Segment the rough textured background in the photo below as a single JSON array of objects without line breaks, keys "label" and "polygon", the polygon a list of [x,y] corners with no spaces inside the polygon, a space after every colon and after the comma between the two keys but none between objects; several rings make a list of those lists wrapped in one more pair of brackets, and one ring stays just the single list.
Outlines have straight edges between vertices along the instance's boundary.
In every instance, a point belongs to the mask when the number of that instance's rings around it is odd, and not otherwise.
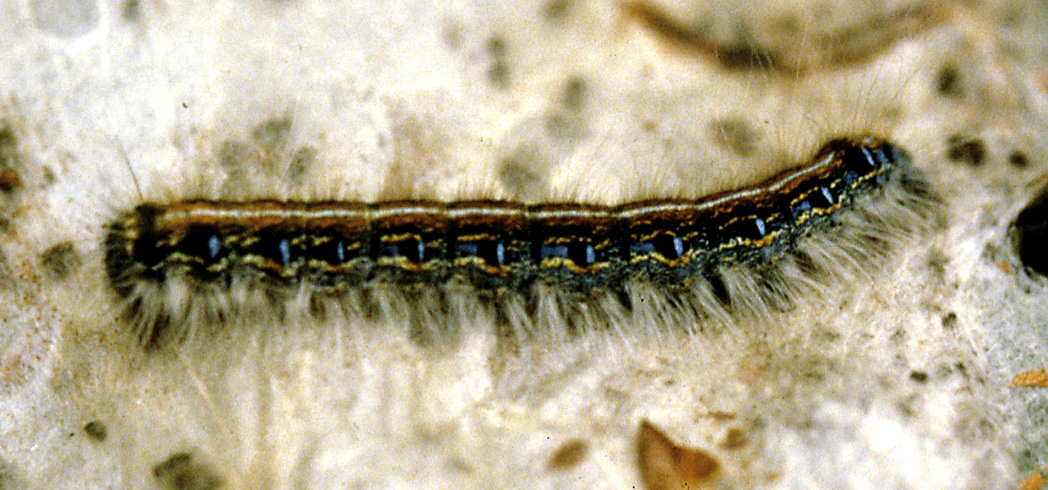
[{"label": "rough textured background", "polygon": [[[1046,382],[1009,389],[1014,375],[1046,367],[1048,282],[1018,261],[1007,227],[1047,181],[1048,10],[1043,3],[945,2],[639,2],[558,0],[523,2],[326,2],[303,0],[222,2],[31,0],[0,2],[0,359],[0,488],[674,488],[674,484],[716,488],[1037,488],[1048,454]],[[484,197],[612,203],[651,197],[696,197],[760,180],[805,159],[812,149],[836,135],[864,132],[885,135],[909,150],[945,203],[942,221],[929,236],[899,238],[892,266],[860,284],[827,284],[793,312],[691,336],[643,325],[544,339],[507,353],[483,327],[440,350],[412,343],[397,324],[261,325],[247,332],[210,332],[165,355],[147,356],[127,344],[102,280],[100,241],[106,221],[139,201],[187,195],[187,186],[210,181],[225,196],[364,199]]]}]

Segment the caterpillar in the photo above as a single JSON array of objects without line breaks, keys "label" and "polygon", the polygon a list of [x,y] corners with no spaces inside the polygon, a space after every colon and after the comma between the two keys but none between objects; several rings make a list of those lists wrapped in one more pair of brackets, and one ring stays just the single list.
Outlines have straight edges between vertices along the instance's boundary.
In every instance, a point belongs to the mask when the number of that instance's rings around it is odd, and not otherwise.
[{"label": "caterpillar", "polygon": [[[879,137],[833,139],[816,152],[811,161],[750,187],[693,200],[665,199],[606,206],[574,203],[528,204],[496,200],[355,202],[203,201],[141,204],[110,222],[105,238],[105,267],[112,292],[121,300],[144,345],[157,346],[170,326],[200,321],[223,324],[273,313],[286,322],[289,315],[322,316],[334,310],[373,314],[425,308],[447,312],[450,287],[471,298],[468,310],[489,309],[516,332],[540,329],[551,320],[606,325],[611,317],[629,315],[639,303],[660,304],[657,314],[677,323],[756,312],[770,304],[785,309],[820,277],[872,265],[883,253],[857,241],[881,242],[886,235],[921,228],[930,201],[928,185],[903,149]],[[893,208],[873,213],[866,208],[879,203]]]}]

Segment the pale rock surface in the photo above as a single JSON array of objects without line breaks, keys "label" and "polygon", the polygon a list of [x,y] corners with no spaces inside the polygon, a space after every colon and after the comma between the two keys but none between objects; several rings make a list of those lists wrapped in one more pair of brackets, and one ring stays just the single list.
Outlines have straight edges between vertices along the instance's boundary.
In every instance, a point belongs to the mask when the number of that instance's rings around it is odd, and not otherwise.
[{"label": "pale rock surface", "polygon": [[[642,488],[638,436],[655,445],[652,454],[709,455],[720,470],[692,481],[712,488],[1013,489],[1048,463],[1048,387],[1008,388],[1013,376],[1048,364],[1048,281],[1024,270],[1011,245],[1007,227],[1045,183],[1048,101],[1048,12],[1043,4],[1023,3],[732,2],[575,0],[475,2],[56,0],[1,1],[0,14],[0,171],[11,169],[0,196],[0,488]],[[657,197],[697,197],[759,181],[801,161],[832,136],[865,132],[883,135],[910,151],[944,202],[942,222],[924,237],[899,237],[891,267],[858,284],[825,284],[796,310],[692,335],[636,324],[571,337],[554,333],[509,352],[487,328],[466,332],[447,348],[411,343],[399,326],[362,324],[264,325],[248,332],[202,331],[177,351],[151,356],[124,342],[102,266],[101,240],[108,220],[144,200],[177,198],[202,181],[226,197],[378,200],[391,198],[565,200],[610,204]],[[732,65],[729,46],[764,56],[763,66]],[[959,150],[956,135],[979,143]],[[644,420],[664,435],[640,431]]]}]

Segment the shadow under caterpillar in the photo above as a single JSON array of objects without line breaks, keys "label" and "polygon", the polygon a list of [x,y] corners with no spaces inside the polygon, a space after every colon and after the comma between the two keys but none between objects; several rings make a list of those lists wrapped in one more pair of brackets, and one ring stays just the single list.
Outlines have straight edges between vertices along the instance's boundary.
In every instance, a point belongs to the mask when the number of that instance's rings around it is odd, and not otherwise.
[{"label": "shadow under caterpillar", "polygon": [[571,328],[604,327],[631,318],[694,329],[702,321],[782,310],[827,279],[857,277],[883,261],[894,237],[927,228],[933,201],[928,185],[905,151],[881,138],[835,139],[820,148],[809,162],[750,187],[693,200],[655,200],[608,206],[567,203],[527,205],[515,202],[484,200],[445,203],[432,201],[352,202],[194,201],[140,205],[111,222],[105,240],[107,278],[144,346],[154,347],[167,337],[181,337],[197,326],[267,319],[281,321],[338,315],[359,315],[411,322],[415,330],[451,330],[489,318],[512,335],[527,336],[563,323]]}]

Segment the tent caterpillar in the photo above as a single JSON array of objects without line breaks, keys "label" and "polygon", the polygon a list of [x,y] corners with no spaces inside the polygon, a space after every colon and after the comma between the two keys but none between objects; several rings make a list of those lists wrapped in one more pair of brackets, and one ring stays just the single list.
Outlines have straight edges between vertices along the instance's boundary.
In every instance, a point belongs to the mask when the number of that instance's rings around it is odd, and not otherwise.
[{"label": "tent caterpillar", "polygon": [[[809,278],[841,266],[833,261],[850,261],[860,268],[867,264],[852,245],[842,244],[835,251],[814,253],[801,243],[839,226],[849,214],[867,227],[865,237],[920,227],[929,189],[905,151],[881,138],[832,139],[807,163],[750,187],[693,200],[654,200],[607,206],[566,203],[527,205],[516,202],[478,200],[447,203],[431,201],[354,202],[194,201],[140,205],[111,222],[105,241],[105,259],[110,287],[125,303],[140,340],[148,347],[160,343],[168,326],[199,320],[215,324],[276,311],[279,316],[317,316],[333,309],[372,313],[387,293],[413,296],[429,285],[445,291],[436,295],[439,310],[446,310],[447,285],[469,288],[480,301],[470,306],[493,305],[495,313],[518,331],[532,329],[546,316],[601,325],[610,317],[627,315],[651,294],[666,296],[690,317],[701,318],[757,312],[754,300],[786,306],[797,296],[788,276]],[[862,211],[861,199],[886,202],[899,208],[880,219]],[[884,221],[895,219],[893,231]],[[735,277],[748,270],[749,278]]]}]

